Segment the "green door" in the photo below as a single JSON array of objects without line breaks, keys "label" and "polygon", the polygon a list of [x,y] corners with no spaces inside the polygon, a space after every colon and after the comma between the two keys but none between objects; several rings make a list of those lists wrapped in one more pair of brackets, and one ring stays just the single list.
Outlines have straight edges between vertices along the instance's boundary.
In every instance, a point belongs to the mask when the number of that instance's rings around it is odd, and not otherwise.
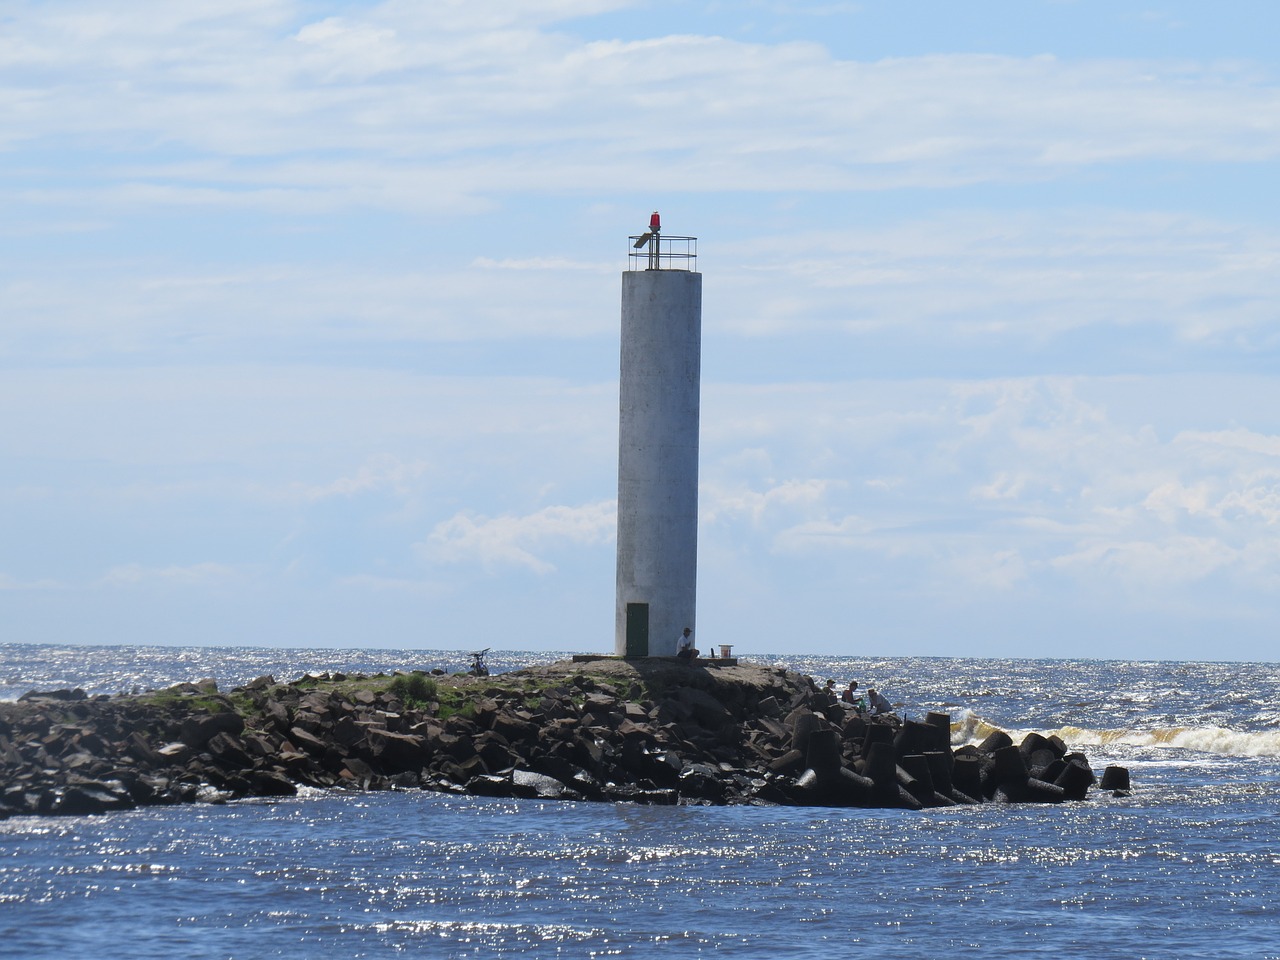
[{"label": "green door", "polygon": [[626,609],[626,654],[627,658],[638,657],[647,657],[649,653],[649,605],[645,603],[628,603]]}]

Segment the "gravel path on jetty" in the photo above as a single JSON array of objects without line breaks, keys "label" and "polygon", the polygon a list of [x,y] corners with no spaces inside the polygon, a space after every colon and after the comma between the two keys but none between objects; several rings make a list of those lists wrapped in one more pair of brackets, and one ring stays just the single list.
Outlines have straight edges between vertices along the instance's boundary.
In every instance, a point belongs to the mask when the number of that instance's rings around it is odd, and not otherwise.
[{"label": "gravel path on jetty", "polygon": [[[764,804],[921,808],[990,802],[1056,802],[1085,799],[1097,780],[1086,758],[1056,738],[1029,734],[1020,745],[998,732],[979,745],[951,748],[949,716],[930,713],[923,721],[862,717],[802,675],[777,668],[738,662],[580,658],[489,677],[418,670],[387,675],[310,674],[286,684],[265,676],[224,695],[211,679],[138,695],[86,697],[81,691],[33,692],[0,708],[0,816],[98,813],[150,804],[224,802],[242,797],[292,795],[301,786],[363,790],[422,789],[478,795],[643,803]],[[1127,771],[1108,767],[1102,789],[1128,789]]]}]

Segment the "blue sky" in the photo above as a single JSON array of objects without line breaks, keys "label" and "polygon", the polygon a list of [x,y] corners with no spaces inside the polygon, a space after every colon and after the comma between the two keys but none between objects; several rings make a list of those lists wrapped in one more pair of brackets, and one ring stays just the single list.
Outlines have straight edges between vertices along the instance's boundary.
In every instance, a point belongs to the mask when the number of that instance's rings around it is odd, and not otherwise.
[{"label": "blue sky", "polygon": [[612,648],[619,288],[628,240],[660,208],[667,232],[697,235],[705,288],[698,635],[745,652],[1273,660],[1280,601],[1280,190],[1280,80],[1275,49],[1280,13],[1272,2],[692,3],[562,0],[473,3],[112,2],[0,5],[0,641],[607,650]]}]

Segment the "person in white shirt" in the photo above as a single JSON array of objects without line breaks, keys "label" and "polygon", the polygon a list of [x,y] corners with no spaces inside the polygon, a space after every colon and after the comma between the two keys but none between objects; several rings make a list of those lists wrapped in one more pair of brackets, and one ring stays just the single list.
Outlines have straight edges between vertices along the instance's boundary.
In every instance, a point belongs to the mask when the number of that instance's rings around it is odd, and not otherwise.
[{"label": "person in white shirt", "polygon": [[875,716],[886,713],[892,713],[893,709],[892,704],[881,694],[874,688],[868,688],[868,697],[872,715]]},{"label": "person in white shirt", "polygon": [[699,652],[693,647],[692,634],[691,628],[685,627],[682,634],[677,640],[676,651],[676,657],[688,659],[694,659],[698,656]]}]

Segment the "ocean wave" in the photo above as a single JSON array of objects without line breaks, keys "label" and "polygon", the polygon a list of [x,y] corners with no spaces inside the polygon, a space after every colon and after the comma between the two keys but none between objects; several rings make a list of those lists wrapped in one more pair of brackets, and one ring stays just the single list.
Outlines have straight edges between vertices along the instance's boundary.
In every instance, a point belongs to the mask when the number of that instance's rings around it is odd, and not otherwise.
[{"label": "ocean wave", "polygon": [[1094,730],[1067,726],[1056,732],[1067,742],[1090,745],[1117,745],[1179,748],[1227,756],[1258,757],[1280,757],[1280,732],[1244,732],[1216,726],[1195,727],[1191,726],[1149,729],[1114,729]]},{"label": "ocean wave", "polygon": [[[1068,725],[1055,729],[1034,731],[1047,736],[1056,735],[1071,746],[1125,746],[1184,749],[1225,756],[1256,757],[1280,757],[1280,731],[1245,732],[1217,726],[1181,726],[1145,729],[1129,728],[1095,729]],[[992,733],[1003,730],[1017,742],[1030,731],[1003,728],[967,711],[951,727],[953,745],[979,743]]]}]

